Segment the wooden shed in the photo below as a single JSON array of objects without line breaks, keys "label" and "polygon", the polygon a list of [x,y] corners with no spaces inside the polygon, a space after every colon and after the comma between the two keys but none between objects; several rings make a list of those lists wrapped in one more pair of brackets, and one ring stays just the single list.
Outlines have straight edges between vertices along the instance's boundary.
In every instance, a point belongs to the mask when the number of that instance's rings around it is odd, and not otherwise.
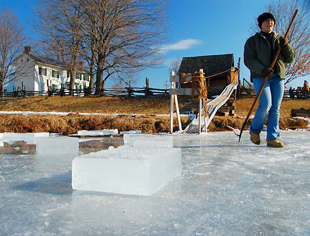
[{"label": "wooden shed", "polygon": [[234,66],[234,59],[233,54],[226,54],[222,55],[211,55],[207,56],[187,57],[183,57],[178,73],[180,75],[183,73],[187,74],[197,72],[202,68],[206,76],[204,77],[213,76],[207,79],[208,92],[212,93],[212,95],[220,93],[228,84],[233,83],[238,83],[238,70]]}]

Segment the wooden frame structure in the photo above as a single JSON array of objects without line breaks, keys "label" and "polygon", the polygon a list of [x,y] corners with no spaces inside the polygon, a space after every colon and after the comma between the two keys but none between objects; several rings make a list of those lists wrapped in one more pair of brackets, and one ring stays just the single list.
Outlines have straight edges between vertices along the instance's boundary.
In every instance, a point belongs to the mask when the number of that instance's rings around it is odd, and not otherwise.
[{"label": "wooden frame structure", "polygon": [[[204,131],[207,132],[207,128],[210,123],[214,117],[218,109],[226,103],[234,91],[237,89],[239,81],[240,75],[240,59],[239,57],[238,68],[232,66],[229,70],[223,72],[230,71],[231,83],[227,84],[226,86],[219,96],[212,100],[206,102],[206,94],[201,95],[202,91],[202,87],[207,85],[199,85],[202,86],[198,89],[190,88],[176,88],[176,83],[180,81],[180,76],[175,74],[172,70],[170,77],[171,89],[169,89],[170,101],[170,133],[173,134],[173,109],[175,103],[176,109],[176,114],[178,121],[179,131],[184,132],[189,131],[189,126],[183,131],[182,129],[177,95],[186,95],[199,96],[198,117],[192,121],[191,125],[198,120],[198,128],[195,124],[195,130],[199,129],[198,130],[198,134],[202,133],[201,132],[202,120],[201,121],[202,112],[203,110],[204,120]],[[197,78],[197,71],[193,74],[195,75],[189,74],[186,77],[182,76],[182,82],[188,83],[190,80],[193,84],[194,78]],[[198,73],[201,80],[199,81],[205,80],[211,76],[204,77],[203,69],[200,69]],[[202,106],[204,108],[202,111]]]},{"label": "wooden frame structure", "polygon": [[[180,95],[198,95],[199,97],[199,111],[198,115],[199,119],[199,130],[198,132],[200,135],[201,131],[201,111],[202,105],[206,106],[206,102],[197,91],[192,89],[193,88],[176,88],[176,82],[180,82],[180,76],[176,75],[174,71],[172,71],[170,76],[171,88],[170,90],[169,88],[170,102],[170,132],[172,135],[173,131],[173,111],[174,105],[175,103],[176,111],[176,115],[178,120],[179,130],[182,131],[182,127],[181,122],[179,108],[177,96]],[[192,80],[193,76],[189,75],[184,78],[184,82],[188,82]],[[199,74],[200,72],[200,76],[203,76],[203,69],[200,69]],[[205,133],[207,130],[206,125],[205,127]],[[205,118],[206,119],[206,115]],[[205,121],[206,124],[206,120]]]}]

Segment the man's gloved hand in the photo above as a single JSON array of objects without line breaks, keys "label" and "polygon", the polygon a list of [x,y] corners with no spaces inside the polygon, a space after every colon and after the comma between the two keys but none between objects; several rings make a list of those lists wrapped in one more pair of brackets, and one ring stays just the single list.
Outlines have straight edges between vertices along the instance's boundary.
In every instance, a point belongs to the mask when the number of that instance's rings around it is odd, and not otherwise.
[{"label": "man's gloved hand", "polygon": [[285,47],[287,45],[288,41],[286,38],[281,38],[280,41],[279,46],[281,47]]},{"label": "man's gloved hand", "polygon": [[268,67],[264,68],[261,72],[261,74],[265,76],[266,77],[270,77],[273,73],[275,71],[271,68],[266,68]]}]

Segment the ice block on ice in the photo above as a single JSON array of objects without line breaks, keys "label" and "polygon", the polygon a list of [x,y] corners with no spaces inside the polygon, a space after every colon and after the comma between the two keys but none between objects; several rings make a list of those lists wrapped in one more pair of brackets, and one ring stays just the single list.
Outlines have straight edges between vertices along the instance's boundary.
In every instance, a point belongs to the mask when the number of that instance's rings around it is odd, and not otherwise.
[{"label": "ice block on ice", "polygon": [[40,154],[57,154],[74,153],[78,153],[79,149],[79,140],[78,138],[68,137],[50,137],[48,138],[42,137],[36,139],[36,152]]},{"label": "ice block on ice", "polygon": [[72,188],[76,190],[97,191],[111,193],[138,195],[151,195],[166,185],[172,179],[181,174],[182,170],[182,160],[181,149],[177,148],[156,148],[123,146],[116,148],[112,148],[94,153],[77,157],[72,161]]}]

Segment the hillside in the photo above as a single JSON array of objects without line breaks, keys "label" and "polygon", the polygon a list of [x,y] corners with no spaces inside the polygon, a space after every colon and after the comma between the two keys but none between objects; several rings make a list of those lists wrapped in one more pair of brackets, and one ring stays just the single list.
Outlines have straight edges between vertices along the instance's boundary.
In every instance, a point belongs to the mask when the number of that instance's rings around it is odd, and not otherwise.
[{"label": "hillside", "polygon": [[[170,102],[169,97],[143,98],[111,97],[61,97],[57,96],[51,97],[38,97],[14,98],[1,98],[0,107],[0,111],[24,111],[24,114],[0,114],[0,132],[50,132],[61,133],[65,135],[76,133],[79,130],[117,129],[120,131],[139,130],[150,133],[165,132],[169,132],[169,110]],[[254,97],[244,97],[236,100],[236,117],[222,117],[216,116],[209,127],[209,131],[221,131],[230,130],[231,128],[240,129],[249,110],[253,102]],[[310,105],[309,100],[288,100],[283,101],[281,109],[281,118],[280,125],[281,129],[292,128],[308,128],[308,122],[304,120],[290,118],[291,109],[310,109]],[[181,114],[191,113],[195,106],[190,97],[179,97]],[[26,114],[26,111],[41,112],[68,112],[67,116],[51,115]],[[190,121],[187,116],[182,116],[182,124],[184,128]],[[108,115],[82,115],[79,113],[103,113]],[[176,130],[178,122],[174,122]]]}]

